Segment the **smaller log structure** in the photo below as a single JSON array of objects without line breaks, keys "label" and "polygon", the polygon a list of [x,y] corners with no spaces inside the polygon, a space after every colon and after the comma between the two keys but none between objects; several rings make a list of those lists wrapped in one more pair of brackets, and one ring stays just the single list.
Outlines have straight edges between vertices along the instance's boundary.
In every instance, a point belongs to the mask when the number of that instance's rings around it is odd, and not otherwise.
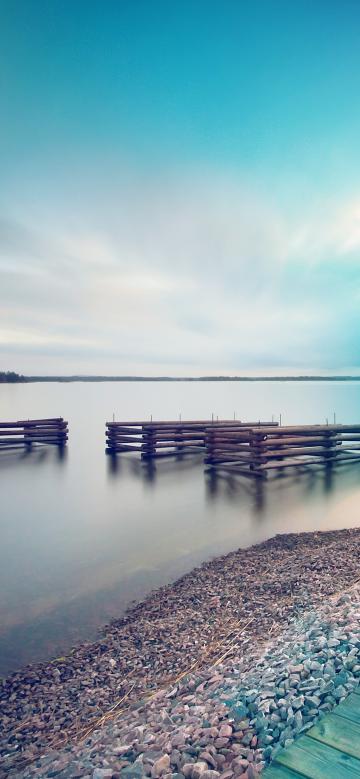
[{"label": "smaller log structure", "polygon": [[58,418],[29,420],[24,420],[13,422],[0,422],[0,451],[5,450],[25,448],[31,450],[34,445],[40,445],[49,444],[64,447],[68,439],[68,423],[62,417]]},{"label": "smaller log structure", "polygon": [[[142,459],[175,455],[201,451],[205,449],[206,431],[208,427],[225,429],[236,424],[232,421],[224,420],[220,422],[209,420],[193,421],[121,422],[106,422],[106,454],[114,454],[128,452],[138,452]],[[244,430],[254,427],[257,423],[249,422],[236,422],[237,429]],[[272,424],[264,422],[260,425]]]},{"label": "smaller log structure", "polygon": [[224,427],[219,426],[215,429],[207,428],[205,444],[206,448],[205,462],[209,467],[262,477],[272,470],[293,467],[303,467],[319,465],[327,467],[360,459],[360,425],[325,425],[274,427],[258,427],[248,430],[242,430],[235,424]]}]

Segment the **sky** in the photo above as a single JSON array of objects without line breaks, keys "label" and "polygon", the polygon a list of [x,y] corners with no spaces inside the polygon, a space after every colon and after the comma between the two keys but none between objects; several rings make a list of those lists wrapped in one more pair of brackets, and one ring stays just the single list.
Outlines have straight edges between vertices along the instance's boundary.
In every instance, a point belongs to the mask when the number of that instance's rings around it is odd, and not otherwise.
[{"label": "sky", "polygon": [[95,0],[0,0],[0,369],[32,374],[173,375],[360,374],[360,4],[355,0]]}]

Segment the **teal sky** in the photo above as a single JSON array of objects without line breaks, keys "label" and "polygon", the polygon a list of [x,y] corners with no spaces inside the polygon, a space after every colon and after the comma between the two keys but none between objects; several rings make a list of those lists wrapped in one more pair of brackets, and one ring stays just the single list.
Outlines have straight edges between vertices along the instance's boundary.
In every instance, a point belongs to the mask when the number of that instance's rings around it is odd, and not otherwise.
[{"label": "teal sky", "polygon": [[0,278],[2,303],[0,315],[0,368],[36,373],[131,373],[152,374],[360,372],[360,7],[358,1],[179,0],[1,0],[0,7]]}]

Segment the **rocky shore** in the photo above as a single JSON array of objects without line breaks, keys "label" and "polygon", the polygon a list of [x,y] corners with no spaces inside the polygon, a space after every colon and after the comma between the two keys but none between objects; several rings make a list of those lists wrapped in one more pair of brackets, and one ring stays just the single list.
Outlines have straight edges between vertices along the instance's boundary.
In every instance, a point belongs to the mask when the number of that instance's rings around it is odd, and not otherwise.
[{"label": "rocky shore", "polygon": [[277,751],[288,744],[351,692],[360,677],[360,596],[357,584],[360,579],[360,529],[329,532],[283,535],[246,550],[239,550],[205,564],[176,582],[153,593],[121,619],[106,627],[99,641],[76,648],[68,657],[26,668],[3,681],[0,690],[1,729],[0,744],[0,778],[59,777],[63,779],[134,779],[146,776],[156,779],[226,779],[255,777]]}]

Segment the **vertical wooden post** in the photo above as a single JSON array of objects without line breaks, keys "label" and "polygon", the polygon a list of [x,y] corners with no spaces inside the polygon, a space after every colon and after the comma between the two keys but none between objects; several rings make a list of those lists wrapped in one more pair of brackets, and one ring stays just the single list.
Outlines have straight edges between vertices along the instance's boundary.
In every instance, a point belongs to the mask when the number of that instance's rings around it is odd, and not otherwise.
[{"label": "vertical wooden post", "polygon": [[141,458],[154,457],[156,454],[156,442],[155,440],[156,436],[155,434],[156,432],[153,427],[149,428],[143,425],[141,429],[142,440],[141,449]]},{"label": "vertical wooden post", "polygon": [[178,456],[182,454],[183,452],[183,443],[182,441],[183,437],[182,432],[183,434],[183,429],[179,426],[176,430],[175,434],[176,442],[176,452]]},{"label": "vertical wooden post", "polygon": [[30,421],[29,424],[25,423],[24,424],[24,441],[26,450],[29,451],[32,449],[32,436],[28,429],[30,425]]},{"label": "vertical wooden post", "polygon": [[252,455],[251,461],[250,468],[254,475],[260,475],[260,467],[262,460],[262,450],[263,448],[261,444],[262,435],[254,430],[252,430],[250,436],[250,447]]}]

